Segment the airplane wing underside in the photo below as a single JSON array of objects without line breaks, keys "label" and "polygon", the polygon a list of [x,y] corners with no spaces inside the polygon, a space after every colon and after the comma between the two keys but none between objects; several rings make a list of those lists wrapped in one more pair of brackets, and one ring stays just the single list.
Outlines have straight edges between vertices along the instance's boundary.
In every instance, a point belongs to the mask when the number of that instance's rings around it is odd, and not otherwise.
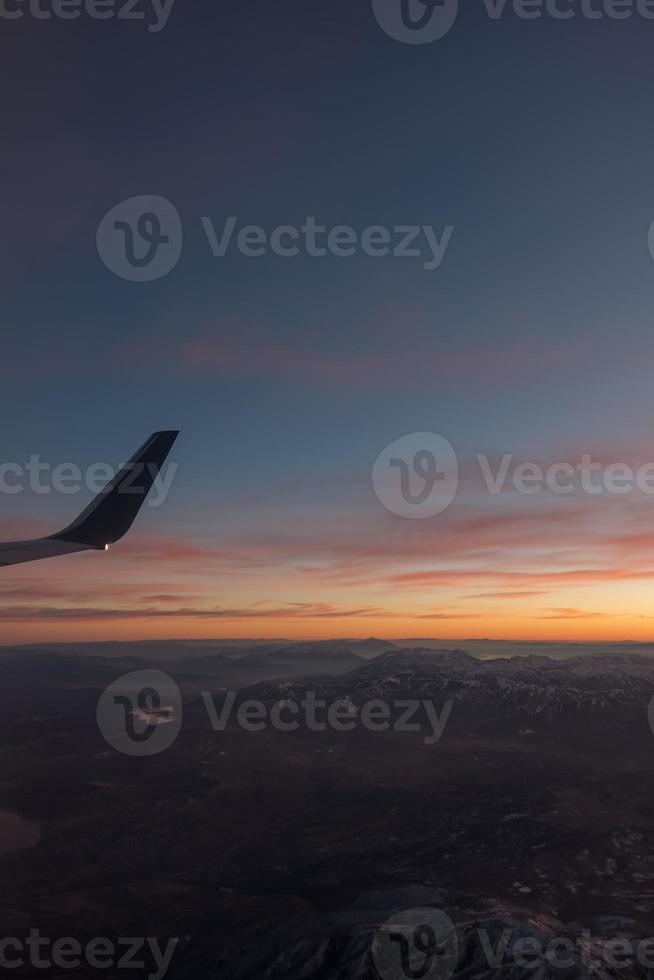
[{"label": "airplane wing underside", "polygon": [[28,562],[41,559],[74,553],[91,549],[89,545],[79,544],[71,542],[56,541],[48,538],[0,544],[0,567]]},{"label": "airplane wing underside", "polygon": [[178,435],[176,431],[155,432],[82,513],[79,517],[63,530],[46,538],[0,544],[0,567],[91,550],[104,550],[124,536],[130,528],[147,497]]}]

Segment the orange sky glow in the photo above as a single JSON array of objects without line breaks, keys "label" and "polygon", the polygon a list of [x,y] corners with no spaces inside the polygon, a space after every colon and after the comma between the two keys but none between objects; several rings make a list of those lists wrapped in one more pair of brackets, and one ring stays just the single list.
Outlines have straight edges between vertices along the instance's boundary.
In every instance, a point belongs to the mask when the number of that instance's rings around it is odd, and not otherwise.
[{"label": "orange sky glow", "polygon": [[[144,512],[137,527],[108,553],[88,553],[0,570],[0,643],[7,644],[43,642],[192,638],[276,638],[301,639],[372,636],[592,641],[654,641],[654,529],[651,497],[644,495],[485,495],[463,475],[461,492],[451,508],[431,520],[406,520],[384,511],[363,479],[332,481],[324,487],[293,485],[268,495],[222,502],[207,514],[188,515],[183,499],[170,509]],[[0,540],[44,532],[39,524],[0,523]]]}]

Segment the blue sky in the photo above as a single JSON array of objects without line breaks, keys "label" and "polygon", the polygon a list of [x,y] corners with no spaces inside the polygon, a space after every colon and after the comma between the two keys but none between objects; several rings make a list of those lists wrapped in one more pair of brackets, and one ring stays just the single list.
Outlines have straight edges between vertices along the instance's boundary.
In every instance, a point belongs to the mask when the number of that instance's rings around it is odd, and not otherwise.
[{"label": "blue sky", "polygon": [[[325,544],[344,532],[343,519],[362,520],[361,556],[369,554],[387,521],[368,483],[373,460],[385,445],[407,432],[434,430],[446,436],[465,457],[478,452],[557,458],[602,447],[648,459],[653,399],[650,377],[654,268],[646,237],[654,216],[651,52],[654,20],[522,20],[511,13],[491,22],[481,4],[465,6],[452,32],[435,44],[403,45],[381,31],[368,4],[176,2],[165,30],[152,35],[141,22],[12,20],[4,25],[12,46],[5,52],[2,258],[3,456],[20,461],[33,451],[55,461],[121,460],[154,428],[180,427],[178,479],[166,508],[145,514],[140,534],[221,548],[247,542],[248,559],[268,570],[237,588],[229,570],[165,568],[165,548],[154,568],[124,559],[139,595],[150,595],[150,579],[194,583],[193,608],[251,610],[258,601],[322,603],[343,614],[334,631],[389,629],[388,553],[366,568],[366,581],[335,597],[325,580],[298,586],[295,568],[339,561]],[[219,227],[229,215],[269,229],[313,216],[328,226],[424,224],[455,229],[442,266],[429,272],[415,258],[211,256],[199,218],[210,215]],[[184,253],[169,275],[150,283],[127,282],[104,267],[96,248],[96,230],[103,215],[122,200],[141,194],[162,195],[178,208],[184,227]],[[35,607],[125,611],[124,631],[138,628],[129,597],[116,596],[107,567],[82,591],[90,565],[64,559],[67,592],[48,600],[43,570],[20,570],[2,579],[9,593],[21,582],[25,614],[10,612],[12,636],[32,637]],[[78,502],[26,493],[1,499],[4,536],[14,536],[28,520],[56,521]],[[201,622],[207,635],[253,628],[237,618]],[[440,609],[460,608],[460,596],[437,591],[419,600]],[[170,632],[152,605],[138,632]],[[499,604],[483,627],[513,622],[517,611]],[[621,528],[626,502],[609,501],[603,518]],[[348,609],[377,609],[377,619],[351,626]],[[64,626],[45,623],[37,632],[89,629],[71,615]],[[416,598],[410,594],[394,612],[408,626]],[[532,601],[517,616],[516,634],[529,629]],[[588,557],[597,541],[581,536],[577,551]],[[456,630],[477,628],[467,606]],[[578,597],[556,597],[557,608],[577,608]],[[176,629],[190,629],[180,598]],[[481,516],[492,516],[492,500],[479,501]],[[625,615],[633,617],[642,596],[638,592]],[[316,622],[302,620],[296,631],[312,632]],[[98,619],[94,633],[118,629]],[[516,563],[506,544],[499,562]],[[415,567],[411,548],[398,562]],[[469,519],[455,509],[443,522]],[[437,545],[442,524],[428,527]]]}]

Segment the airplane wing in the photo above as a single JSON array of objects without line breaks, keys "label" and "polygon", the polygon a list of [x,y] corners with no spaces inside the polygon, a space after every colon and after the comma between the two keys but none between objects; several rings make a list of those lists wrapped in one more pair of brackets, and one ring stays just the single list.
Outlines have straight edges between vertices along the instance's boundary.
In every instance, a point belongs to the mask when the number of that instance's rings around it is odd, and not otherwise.
[{"label": "airplane wing", "polygon": [[41,539],[0,544],[0,567],[89,550],[104,550],[124,536],[131,527],[150,491],[178,435],[178,431],[161,431],[153,434],[79,516],[62,531]]}]

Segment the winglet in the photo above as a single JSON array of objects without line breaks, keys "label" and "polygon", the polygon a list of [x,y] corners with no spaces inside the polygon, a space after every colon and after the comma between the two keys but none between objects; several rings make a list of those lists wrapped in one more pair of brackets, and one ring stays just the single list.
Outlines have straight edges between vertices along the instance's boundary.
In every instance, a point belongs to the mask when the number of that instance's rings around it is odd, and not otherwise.
[{"label": "winglet", "polygon": [[59,533],[50,536],[48,540],[82,545],[92,549],[104,549],[124,536],[131,527],[148,495],[178,435],[178,431],[164,431],[154,433],[82,513],[76,520]]}]

